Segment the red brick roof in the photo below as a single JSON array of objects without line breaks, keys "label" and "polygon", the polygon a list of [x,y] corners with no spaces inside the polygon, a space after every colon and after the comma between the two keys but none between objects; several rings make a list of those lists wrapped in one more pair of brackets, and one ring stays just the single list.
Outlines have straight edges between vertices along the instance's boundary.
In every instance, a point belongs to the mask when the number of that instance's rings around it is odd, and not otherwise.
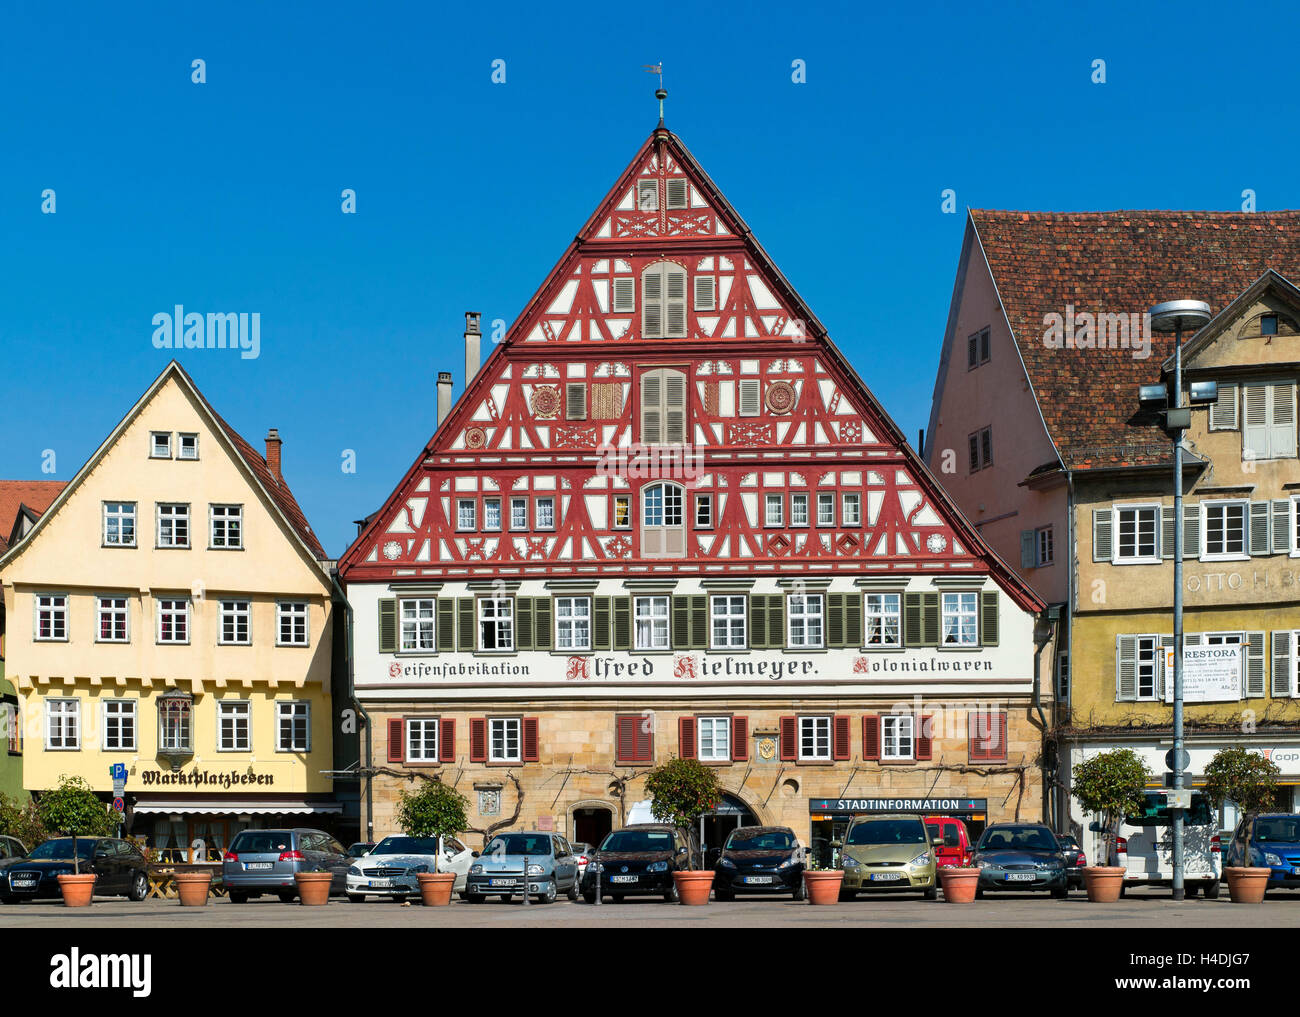
[{"label": "red brick roof", "polygon": [[34,481],[0,480],[0,554],[9,549],[8,539],[14,527],[20,508],[25,506],[40,517],[67,483],[63,481]]},{"label": "red brick roof", "polygon": [[1064,314],[1068,303],[1078,312],[1140,314],[1156,303],[1177,299],[1206,300],[1216,314],[1269,269],[1293,281],[1300,280],[1300,211],[1243,213],[1233,212],[1124,211],[1091,213],[1032,213],[972,209],[971,217],[1051,436],[1067,467],[1081,470],[1168,462],[1171,444],[1158,426],[1128,424],[1138,408],[1138,386],[1160,381],[1162,361],[1173,351],[1173,336],[1156,334],[1149,359],[1138,360],[1126,349],[1050,349],[1044,345],[1045,314]]}]

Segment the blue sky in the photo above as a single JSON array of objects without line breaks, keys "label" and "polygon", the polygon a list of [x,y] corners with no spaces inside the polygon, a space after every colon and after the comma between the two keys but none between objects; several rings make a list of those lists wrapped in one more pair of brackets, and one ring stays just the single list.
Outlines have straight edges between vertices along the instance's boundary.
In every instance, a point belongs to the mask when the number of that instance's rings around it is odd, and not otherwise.
[{"label": "blue sky", "polygon": [[[181,360],[219,411],[258,448],[269,426],[281,429],[286,476],[331,556],[341,554],[356,531],[351,522],[379,506],[435,427],[435,372],[452,370],[461,391],[463,310],[511,321],[655,124],[654,81],[640,66],[663,60],[669,123],[712,175],[911,440],[926,422],[967,206],[1045,210],[1241,208],[1243,189],[1255,190],[1259,210],[1299,207],[1292,105],[1300,68],[1279,56],[1297,21],[1290,7],[1218,10],[1210,4],[962,7],[926,4],[883,15],[865,6],[752,2],[691,10],[677,5],[351,4],[54,4],[9,2],[0,13],[0,477],[41,478],[42,450],[55,449],[59,478],[69,479],[168,360],[150,341],[152,316],[182,302],[189,310],[261,312],[262,355],[250,361],[222,351],[181,351]],[[342,189],[357,191],[357,215],[340,213]],[[1172,52],[1157,45],[1176,23],[1182,43]],[[956,190],[957,215],[940,211],[943,189]],[[207,84],[191,83],[193,59],[206,60]],[[506,60],[506,84],[490,82],[492,60]],[[40,213],[44,189],[56,191],[56,214]],[[356,474],[341,472],[343,449],[356,450]],[[806,61],[807,83],[791,82],[793,60]],[[1105,60],[1106,83],[1091,81],[1096,59]]]}]

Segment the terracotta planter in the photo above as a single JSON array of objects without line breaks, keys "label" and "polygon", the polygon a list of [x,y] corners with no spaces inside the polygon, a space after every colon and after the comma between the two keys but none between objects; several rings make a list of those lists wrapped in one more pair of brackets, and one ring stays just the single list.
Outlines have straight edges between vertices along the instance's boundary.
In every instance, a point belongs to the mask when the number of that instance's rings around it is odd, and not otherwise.
[{"label": "terracotta planter", "polygon": [[455,873],[416,873],[421,895],[422,903],[427,906],[450,906],[453,887],[456,877]]},{"label": "terracotta planter", "polygon": [[844,874],[842,870],[821,870],[811,871],[805,870],[803,875],[807,897],[810,904],[815,905],[830,905],[838,903],[840,890]]},{"label": "terracotta planter", "polygon": [[711,869],[706,871],[673,871],[673,878],[677,889],[681,904],[693,906],[704,905],[708,903],[714,879],[714,873]]},{"label": "terracotta planter", "polygon": [[970,903],[974,902],[980,874],[980,870],[976,868],[943,867],[938,870],[945,902],[957,904]]},{"label": "terracotta planter", "polygon": [[1097,866],[1095,867],[1084,867],[1083,872],[1087,896],[1089,902],[1111,903],[1119,900],[1123,884],[1123,879],[1126,869],[1121,866]]},{"label": "terracotta planter", "polygon": [[1250,867],[1236,867],[1228,866],[1223,868],[1223,876],[1227,879],[1230,899],[1233,903],[1262,904],[1267,887],[1267,882],[1271,872],[1270,868]]},{"label": "terracotta planter", "polygon": [[92,901],[94,885],[98,877],[94,874],[63,874],[56,877],[66,906],[71,907],[80,907],[89,906]]},{"label": "terracotta planter", "polygon": [[173,877],[178,893],[180,905],[190,907],[207,905],[212,876],[210,872],[178,872]]},{"label": "terracotta planter", "polygon": [[305,906],[324,906],[328,903],[333,877],[331,872],[300,872],[295,874],[295,881],[297,885],[301,904]]}]

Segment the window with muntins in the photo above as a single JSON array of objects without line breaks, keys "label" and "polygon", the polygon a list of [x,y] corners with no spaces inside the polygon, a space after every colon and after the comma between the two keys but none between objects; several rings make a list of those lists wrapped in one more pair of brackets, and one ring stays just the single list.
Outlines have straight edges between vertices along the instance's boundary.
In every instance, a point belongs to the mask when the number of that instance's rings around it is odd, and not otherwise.
[{"label": "window with muntins", "polygon": [[882,720],[882,760],[905,760],[914,758],[915,744],[914,738],[915,728],[915,717],[908,715],[883,715]]},{"label": "window with muntins", "polygon": [[669,596],[644,596],[634,598],[634,649],[639,650],[666,650],[671,648],[669,630]]},{"label": "window with muntins", "polygon": [[641,544],[642,557],[651,558],[681,557],[685,556],[686,540],[684,520],[684,489],[678,485],[670,483],[660,483],[646,486],[642,491]]},{"label": "window with muntins", "polygon": [[745,595],[712,595],[710,599],[711,611],[711,648],[718,649],[744,648],[746,639],[746,603],[747,599]]},{"label": "window with muntins", "polygon": [[901,647],[901,595],[897,593],[868,593],[865,597],[866,627],[866,645],[877,647]]},{"label": "window with muntins", "polygon": [[831,716],[802,716],[798,718],[799,724],[799,760],[831,760]]},{"label": "window with muntins", "polygon": [[978,646],[978,627],[979,595],[975,592],[944,592],[942,596],[942,611],[941,620],[943,645],[948,646]]},{"label": "window with muntins", "polygon": [[484,652],[503,651],[512,651],[514,647],[514,600],[509,597],[483,597],[478,599],[479,621],[479,649]]},{"label": "window with muntins", "polygon": [[1160,512],[1159,506],[1137,506],[1133,507],[1119,507],[1115,509],[1116,528],[1117,532],[1115,561],[1119,563],[1134,562],[1158,562],[1158,535]]},{"label": "window with muntins", "polygon": [[277,715],[277,751],[305,752],[310,751],[311,705],[309,701],[281,701],[276,703]]},{"label": "window with muntins", "polygon": [[434,598],[401,599],[401,650],[405,652],[422,652],[435,650],[436,602]]},{"label": "window with muntins", "polygon": [[792,595],[787,599],[788,633],[787,645],[792,648],[823,648],[823,597],[820,593],[808,595]]},{"label": "window with muntins", "polygon": [[136,502],[105,502],[103,507],[104,517],[103,543],[107,546],[122,547],[134,547],[136,543]]}]

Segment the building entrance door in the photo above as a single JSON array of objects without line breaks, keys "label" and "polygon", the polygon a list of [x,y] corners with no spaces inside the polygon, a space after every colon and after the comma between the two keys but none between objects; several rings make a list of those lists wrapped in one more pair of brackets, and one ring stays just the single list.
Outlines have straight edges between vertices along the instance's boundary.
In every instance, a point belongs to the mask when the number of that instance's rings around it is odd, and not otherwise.
[{"label": "building entrance door", "polygon": [[573,843],[588,843],[594,848],[598,848],[606,836],[613,830],[613,811],[605,807],[588,807],[573,810]]},{"label": "building entrance door", "polygon": [[757,825],[757,818],[744,802],[732,796],[724,795],[717,809],[701,817],[699,823],[699,835],[704,867],[713,868],[729,834],[738,827]]}]

